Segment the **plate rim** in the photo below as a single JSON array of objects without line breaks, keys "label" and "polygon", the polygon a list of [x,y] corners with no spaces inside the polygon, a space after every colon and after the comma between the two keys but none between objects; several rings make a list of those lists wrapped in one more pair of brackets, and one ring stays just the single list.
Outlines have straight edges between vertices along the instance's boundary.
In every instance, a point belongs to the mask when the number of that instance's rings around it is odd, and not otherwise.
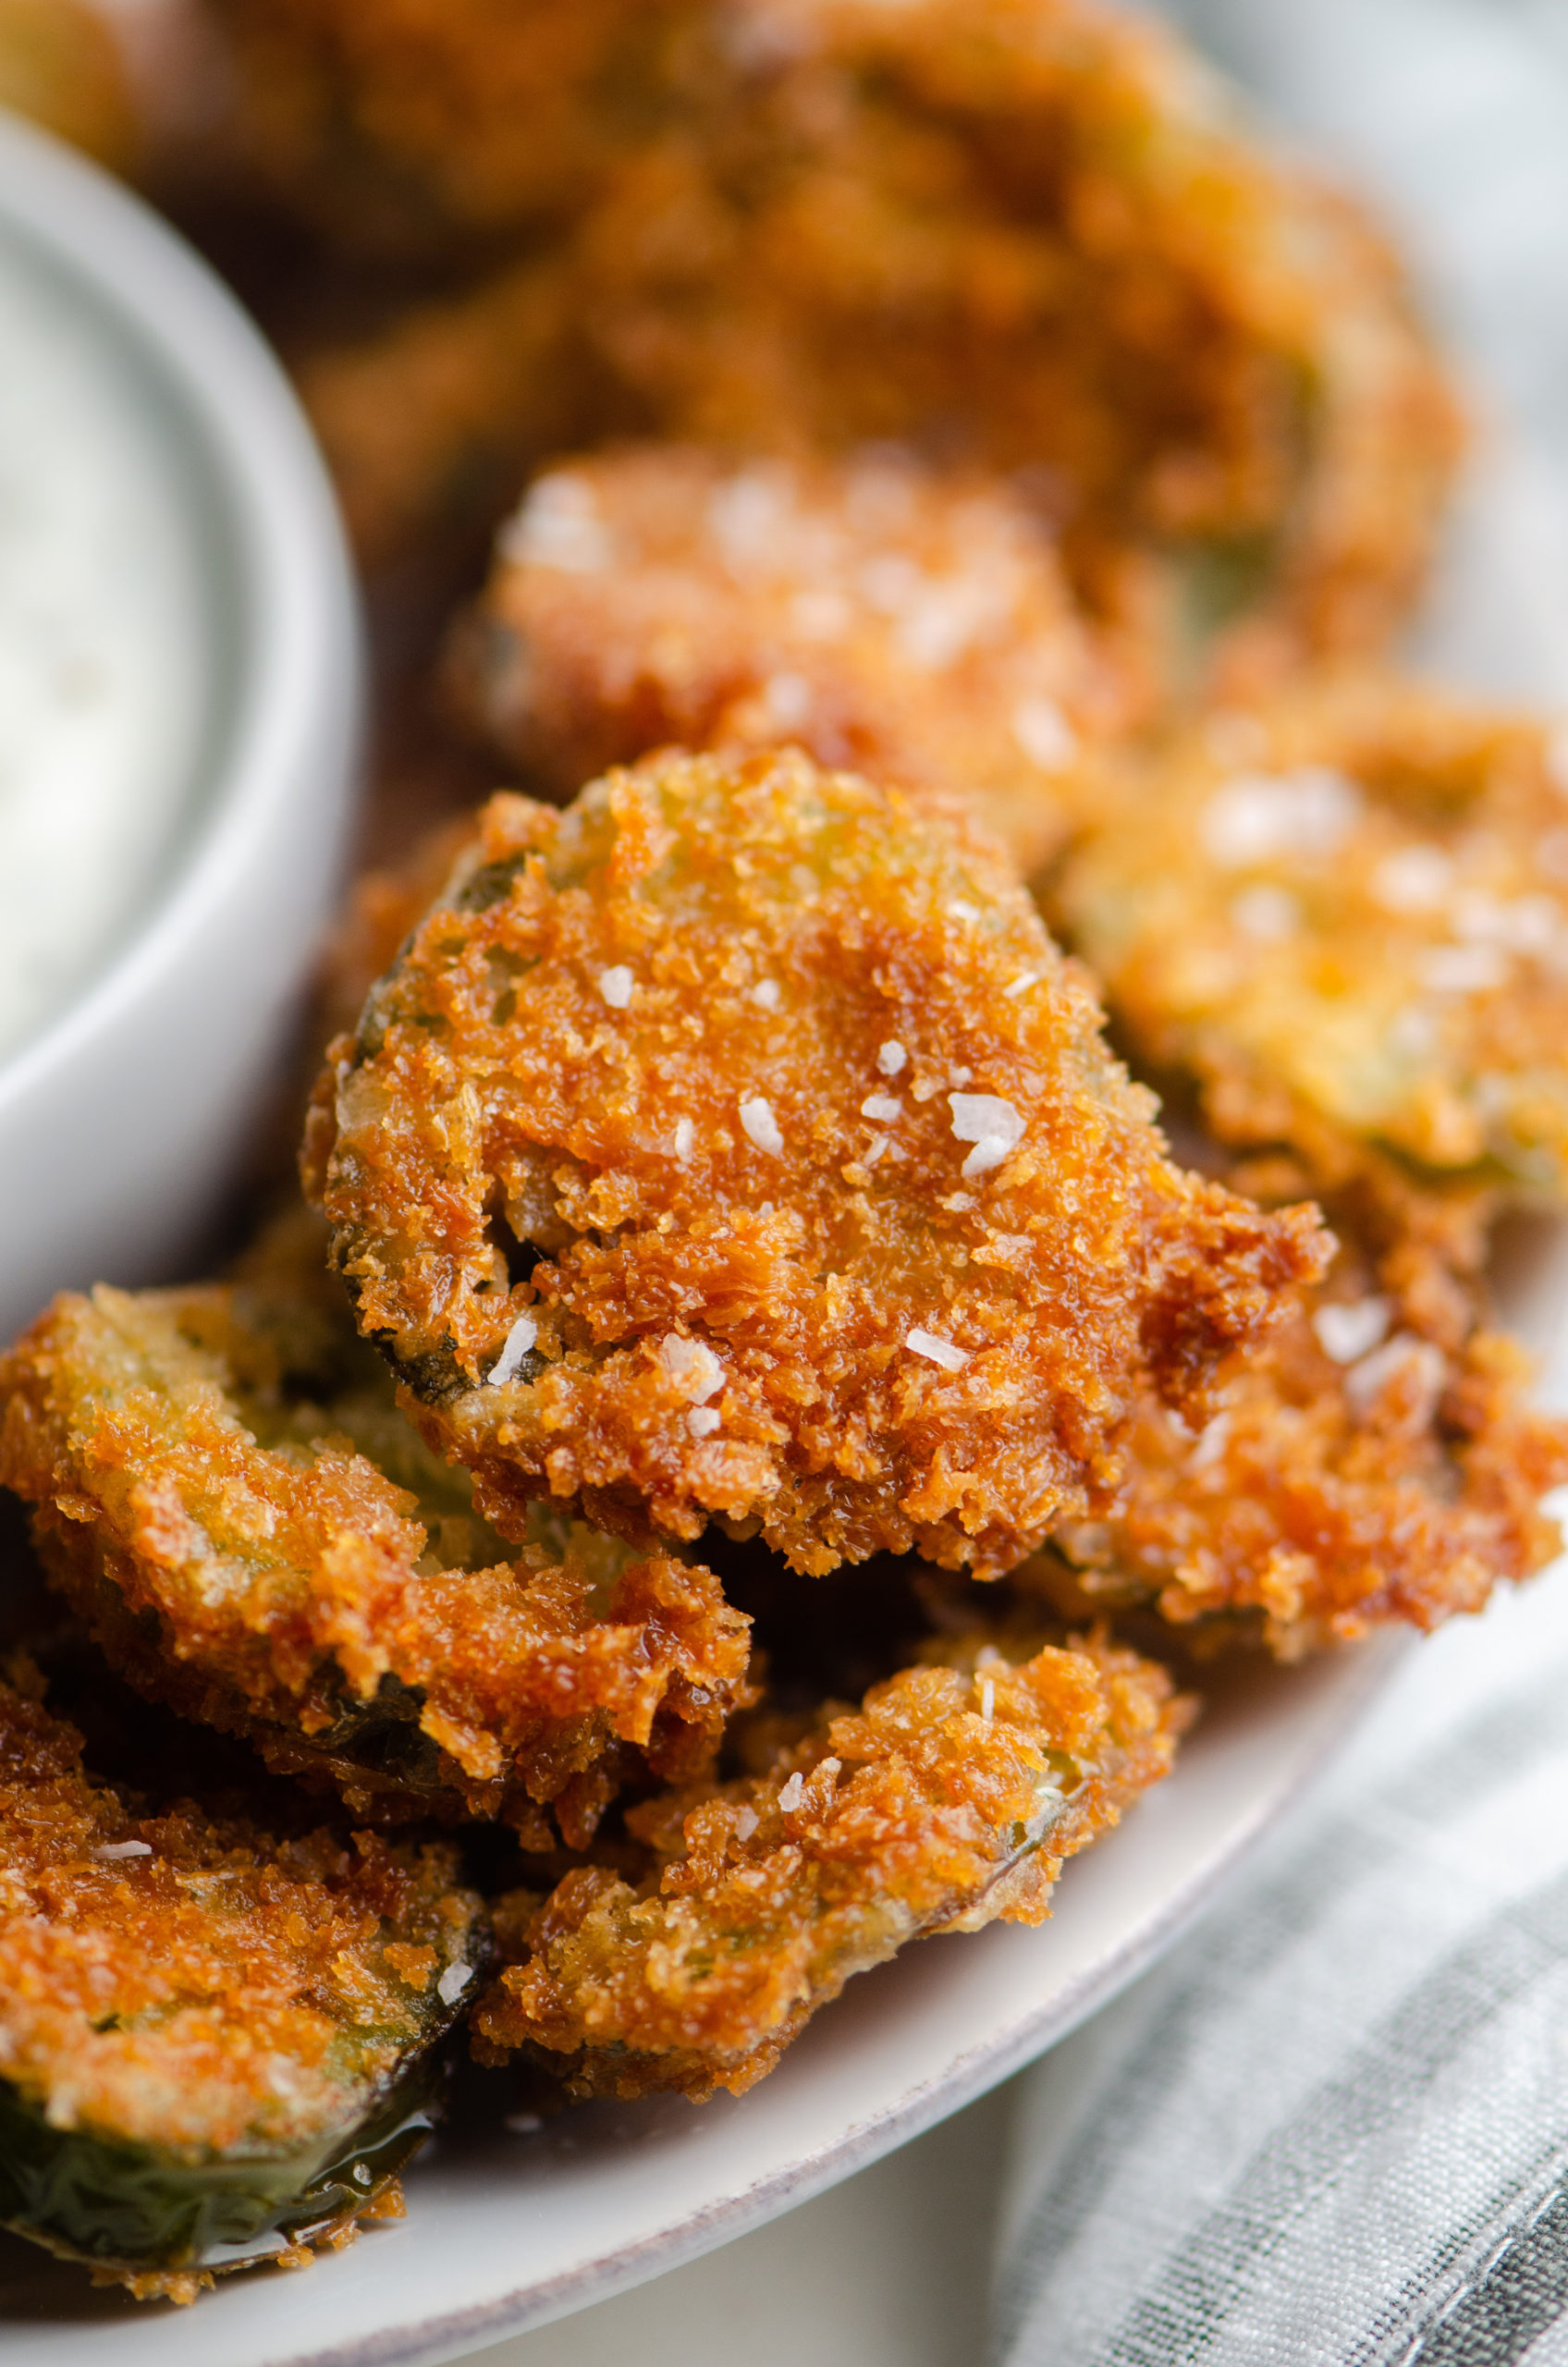
[{"label": "plate rim", "polygon": [[905,2089],[894,2101],[727,2197],[694,2207],[664,2227],[485,2301],[346,2341],[270,2356],[263,2367],[440,2367],[491,2344],[559,2321],[704,2255],[814,2198],[965,2107],[1053,2046],[1121,1992],[1198,1921],[1280,1823],[1291,1816],[1351,1738],[1421,1637],[1409,1630],[1385,1630],[1335,1650],[1343,1657],[1340,1693],[1288,1784],[1237,1823],[1215,1855],[1139,1926],[1040,2005],[1017,2017]]}]

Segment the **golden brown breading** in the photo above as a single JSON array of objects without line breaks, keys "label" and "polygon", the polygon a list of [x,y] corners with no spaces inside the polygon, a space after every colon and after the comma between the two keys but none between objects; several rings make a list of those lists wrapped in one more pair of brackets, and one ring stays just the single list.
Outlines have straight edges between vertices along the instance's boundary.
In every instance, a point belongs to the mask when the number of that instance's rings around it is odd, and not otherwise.
[{"label": "golden brown breading", "polygon": [[1150,1600],[1172,1624],[1260,1637],[1274,1653],[1288,1659],[1394,1621],[1429,1629],[1454,1613],[1479,1611],[1497,1584],[1527,1578],[1562,1551],[1558,1524],[1540,1506],[1546,1491],[1568,1483],[1568,1423],[1529,1404],[1530,1361],[1514,1343],[1483,1323],[1475,1293],[1461,1290],[1435,1250],[1359,1238],[1354,1204],[1329,1204],[1342,1245],[1331,1272],[1259,1351],[1233,1358],[1218,1383],[1210,1420],[1195,1433],[1148,1397],[1133,1427],[1120,1498],[1101,1519],[1065,1526],[1054,1541],[1072,1573],[1047,1552],[1014,1574],[1024,1593],[1038,1592],[1067,1617]]},{"label": "golden brown breading", "polygon": [[236,131],[251,167],[267,187],[349,251],[419,256],[533,232],[592,194],[616,153],[648,136],[676,59],[667,54],[701,10],[692,0],[205,0],[208,13],[226,36],[236,100]]},{"label": "golden brown breading", "polygon": [[807,1571],[913,1544],[936,1561],[1005,1568],[1081,1501],[1139,1380],[1191,1403],[1227,1348],[1268,1325],[1282,1291],[1322,1254],[1310,1210],[1274,1218],[1171,1167],[1142,1096],[1104,1050],[1093,1000],[992,851],[890,792],[789,754],[730,759],[668,754],[592,785],[564,815],[506,796],[488,806],[469,855],[337,1055],[331,1120],[311,1145],[361,1330],[386,1348],[404,1382],[401,1402],[433,1445],[472,1472],[484,1513],[509,1534],[535,1496],[582,1506],[594,1519],[696,1536],[709,1517],[756,1530]]},{"label": "golden brown breading", "polygon": [[130,98],[116,41],[99,12],[77,0],[0,0],[0,106],[28,117],[116,171],[128,167],[137,144]]},{"label": "golden brown breading", "polygon": [[191,1716],[246,1734],[276,1767],[328,1774],[357,1807],[405,1812],[461,1805],[541,1831],[536,1802],[550,1802],[567,1836],[582,1842],[627,1772],[677,1781],[703,1767],[746,1685],[747,1622],[728,1608],[712,1575],[655,1548],[641,1551],[543,1513],[515,1560],[472,1513],[466,1478],[435,1461],[396,1410],[386,1368],[356,1338],[338,1291],[336,1315],[274,1280],[270,1285],[61,1297],[0,1363],[0,1478],[32,1505],[35,1539],[48,1573],[132,1683]]},{"label": "golden brown breading", "polygon": [[489,588],[454,643],[454,680],[470,717],[547,792],[569,794],[597,772],[672,742],[691,748],[798,742],[821,765],[858,769],[916,792],[932,786],[962,798],[1028,872],[1039,867],[1063,841],[1070,779],[1082,745],[1128,730],[1153,707],[1157,658],[1148,646],[1092,630],[1075,607],[1045,521],[1012,485],[974,473],[931,471],[896,448],[875,448],[839,463],[733,462],[697,448],[646,446],[577,460],[539,479],[500,537]]},{"label": "golden brown breading", "polygon": [[150,1817],[82,1772],[80,1736],[12,1686],[0,1691],[0,2221],[145,2297],[189,2300],[214,2277],[215,2247],[228,2247],[227,2266],[267,2255],[299,2265],[309,2239],[342,2240],[358,2219],[399,2212],[395,2174],[429,2124],[430,2081],[421,2064],[449,2024],[484,1952],[478,1898],[457,1888],[452,1851],[393,1849],[368,1834],[348,1842],[325,1831],[280,1844],[246,1824],[211,1822],[192,1802]]},{"label": "golden brown breading", "polygon": [[[1247,143],[1216,80],[1160,28],[1071,0],[741,0],[698,12],[643,139],[628,143],[552,253],[569,294],[553,362],[541,357],[541,290],[526,257],[479,288],[312,371],[308,390],[366,551],[385,554],[412,523],[545,455],[563,402],[579,447],[610,433],[649,433],[755,450],[837,451],[872,438],[913,439],[989,468],[1048,471],[1074,562],[1092,583],[1109,544],[1170,549],[1189,628],[1201,638],[1223,611],[1265,596],[1284,636],[1335,649],[1381,644],[1418,583],[1457,442],[1453,405],[1381,243],[1350,206]],[[528,357],[521,369],[496,365],[512,345]]]},{"label": "golden brown breading", "polygon": [[1211,1130],[1229,1146],[1289,1149],[1319,1191],[1357,1186],[1390,1201],[1421,1191],[1563,1203],[1568,1195],[1568,848],[1562,752],[1536,720],[1469,705],[1413,683],[1355,675],[1313,681],[1253,712],[1226,714],[1108,784],[1099,820],[1042,894],[1054,922],[1099,978],[1121,1037],[1139,1064],[1192,1081]]},{"label": "golden brown breading", "polygon": [[995,1919],[1042,1921],[1061,1863],[1115,1824],[1123,1809],[1167,1772],[1191,1705],[1174,1698],[1165,1671],[1098,1638],[1011,1663],[976,1636],[946,1664],[909,1669],[872,1689],[858,1711],[828,1712],[765,1774],[644,1805],[631,1821],[664,1860],[660,1871],[636,1889],[602,1868],[572,1871],[522,1925],[520,1955],[480,2000],[472,2028],[485,2056],[525,2046],[553,2065],[573,2093],[630,2096],[673,2088],[700,2102],[720,2087],[738,2094],[767,2073],[815,2010],[912,1939],[939,1932],[974,1931]]}]

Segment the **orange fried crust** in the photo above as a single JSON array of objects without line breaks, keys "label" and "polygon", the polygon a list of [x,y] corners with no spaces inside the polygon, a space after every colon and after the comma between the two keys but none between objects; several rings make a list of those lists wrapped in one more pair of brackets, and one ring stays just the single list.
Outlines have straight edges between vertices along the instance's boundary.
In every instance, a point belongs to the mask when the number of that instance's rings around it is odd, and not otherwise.
[{"label": "orange fried crust", "polygon": [[[455,1887],[455,1854],[446,1847],[392,1848],[368,1833],[347,1843],[325,1831],[280,1845],[243,1823],[212,1823],[189,1801],[164,1816],[141,1816],[81,1770],[80,1736],[11,1686],[0,1686],[0,2072],[6,2086],[53,2126],[190,2166],[232,2155],[300,2154],[306,2174],[365,2120],[410,2059],[443,2033],[483,1944],[478,1898]],[[109,2268],[141,2296],[190,2300],[210,2273],[142,2274]],[[373,2216],[388,2200],[378,2188],[362,2196]]]},{"label": "orange fried crust", "polygon": [[490,587],[455,642],[453,673],[467,711],[496,743],[549,790],[568,794],[599,771],[674,742],[691,748],[798,742],[820,763],[963,798],[1027,872],[1055,852],[1065,836],[1067,789],[1081,744],[1127,730],[1153,703],[1152,656],[1092,632],[1075,608],[1044,520],[1009,485],[982,476],[928,471],[905,453],[881,447],[839,464],[734,463],[695,448],[643,447],[576,461],[540,479],[500,537]]},{"label": "orange fried crust", "polygon": [[995,1919],[1042,1921],[1061,1863],[1117,1822],[1122,1810],[1166,1773],[1191,1705],[1173,1698],[1165,1671],[1098,1638],[1012,1663],[974,1637],[957,1665],[911,1668],[872,1689],[858,1712],[827,1715],[766,1774],[644,1805],[631,1820],[666,1861],[639,1889],[598,1867],[571,1871],[524,1925],[521,1961],[507,1968],[480,2000],[472,2028],[485,2057],[523,2046],[539,2051],[573,2093],[625,2096],[675,2089],[700,2102],[720,2087],[738,2094],[766,2074],[817,2007],[914,1937],[976,1929]]},{"label": "orange fried crust", "polygon": [[1228,1145],[1290,1149],[1318,1188],[1425,1189],[1562,1204],[1568,1199],[1568,826],[1555,742],[1537,720],[1467,705],[1412,682],[1359,673],[1315,681],[1256,711],[1222,715],[1146,764],[1124,767],[1107,790],[1099,820],[1043,894],[1053,919],[1097,975],[1121,1036],[1137,1061],[1192,1080],[1211,1129]]},{"label": "orange fried crust", "polygon": [[227,36],[236,132],[251,168],[271,190],[349,251],[421,257],[530,231],[582,203],[626,144],[648,137],[651,104],[675,64],[669,46],[701,12],[692,0],[206,0],[207,10]]},{"label": "orange fried crust", "polygon": [[1412,1264],[1396,1243],[1373,1258],[1332,1203],[1329,1212],[1345,1244],[1329,1277],[1258,1352],[1233,1358],[1220,1378],[1210,1421],[1196,1434],[1146,1398],[1133,1430],[1121,1499],[1105,1519],[1066,1526],[1054,1541],[1076,1571],[1071,1577],[1049,1554],[1025,1565],[1017,1577],[1071,1616],[1152,1597],[1165,1619],[1260,1633],[1270,1650],[1287,1659],[1393,1621],[1429,1629],[1456,1613],[1479,1611],[1496,1584],[1530,1576],[1562,1550],[1558,1524],[1541,1511],[1541,1496],[1568,1480],[1568,1423],[1536,1412],[1526,1401],[1530,1362],[1512,1341],[1483,1326],[1452,1288],[1434,1293],[1424,1259]]},{"label": "orange fried crust", "polygon": [[744,1689],[749,1629],[706,1570],[545,1517],[514,1560],[471,1514],[465,1481],[433,1462],[396,1411],[385,1368],[360,1346],[340,1304],[335,1324],[304,1300],[215,1285],[132,1295],[109,1289],[59,1298],[0,1364],[0,1478],[31,1504],[35,1539],[48,1573],[133,1684],[191,1716],[248,1734],[276,1767],[329,1774],[359,1809],[460,1806],[537,1828],[543,1800],[573,1842],[585,1841],[634,1748],[665,1782],[701,1768]]},{"label": "orange fried crust", "polygon": [[137,143],[133,111],[115,36],[98,10],[77,0],[0,0],[0,106],[32,118],[116,171],[131,164]]},{"label": "orange fried crust", "polygon": [[361,1327],[394,1358],[405,1407],[433,1445],[472,1472],[484,1515],[512,1534],[533,1497],[579,1503],[595,1520],[695,1536],[710,1516],[755,1531],[807,1571],[906,1547],[986,1574],[1011,1564],[1084,1498],[1141,1380],[1190,1404],[1219,1355],[1268,1324],[1282,1292],[1323,1254],[1310,1210],[1272,1217],[1171,1167],[1142,1096],[1104,1051],[1092,999],[993,853],[889,792],[790,754],[730,761],[668,755],[592,785],[563,816],[512,796],[495,799],[449,889],[337,1049],[331,1121],[311,1142]]},{"label": "orange fried crust", "polygon": [[[1385,250],[1350,206],[1248,144],[1216,79],[1160,28],[1072,0],[735,0],[697,11],[648,92],[647,133],[619,148],[552,253],[567,290],[552,361],[521,373],[487,357],[536,347],[544,292],[532,252],[462,297],[423,309],[365,347],[317,362],[308,387],[366,549],[383,553],[411,522],[548,452],[563,406],[577,445],[629,431],[768,450],[837,450],[874,438],[918,439],[986,466],[1047,470],[1088,583],[1108,543],[1172,548],[1187,623],[1201,637],[1227,612],[1266,595],[1287,635],[1335,649],[1383,642],[1418,583],[1457,443],[1453,405]],[[417,417],[428,399],[443,430],[420,441]]]}]

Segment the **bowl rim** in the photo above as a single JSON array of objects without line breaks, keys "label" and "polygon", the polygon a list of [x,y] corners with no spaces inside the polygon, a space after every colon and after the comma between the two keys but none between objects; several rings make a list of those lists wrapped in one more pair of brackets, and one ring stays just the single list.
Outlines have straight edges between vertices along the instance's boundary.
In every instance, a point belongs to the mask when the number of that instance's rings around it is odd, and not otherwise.
[{"label": "bowl rim", "polygon": [[214,913],[243,895],[250,865],[261,852],[281,793],[321,742],[324,719],[358,700],[363,645],[356,579],[325,462],[281,366],[242,307],[196,251],[141,198],[49,133],[0,107],[0,217],[85,290],[105,322],[176,392],[198,427],[231,550],[244,632],[231,711],[178,852],[118,945],[43,1024],[0,1061],[0,1119],[163,984],[199,943]]}]

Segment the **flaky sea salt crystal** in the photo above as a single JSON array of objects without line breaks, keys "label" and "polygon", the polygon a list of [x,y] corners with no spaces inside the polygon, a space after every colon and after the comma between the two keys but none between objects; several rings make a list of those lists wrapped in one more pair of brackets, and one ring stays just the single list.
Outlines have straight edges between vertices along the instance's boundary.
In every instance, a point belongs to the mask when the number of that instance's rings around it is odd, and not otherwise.
[{"label": "flaky sea salt crystal", "polygon": [[751,1000],[761,1009],[771,1012],[778,1010],[780,1000],[780,987],[776,979],[765,978],[758,981],[751,989]]},{"label": "flaky sea salt crystal", "polygon": [[437,1993],[443,2003],[448,2005],[454,2004],[470,1984],[473,1977],[472,1968],[465,1963],[454,1963],[447,1968],[436,1983]]},{"label": "flaky sea salt crystal", "polygon": [[573,472],[557,471],[540,478],[496,539],[499,555],[507,564],[539,566],[564,572],[589,573],[606,570],[614,560],[614,544],[598,512],[593,486]]},{"label": "flaky sea salt crystal", "polygon": [[1422,984],[1434,992],[1451,994],[1494,991],[1507,981],[1510,964],[1504,950],[1491,944],[1477,943],[1432,946],[1421,954],[1415,966]]},{"label": "flaky sea salt crystal", "polygon": [[700,1404],[721,1389],[726,1376],[724,1365],[705,1343],[670,1331],[661,1342],[658,1354],[667,1374],[683,1397],[694,1404]]},{"label": "flaky sea salt crystal", "polygon": [[1295,933],[1301,922],[1301,910],[1297,900],[1289,890],[1268,882],[1256,882],[1237,895],[1230,906],[1231,920],[1243,933],[1264,942],[1284,940]]},{"label": "flaky sea salt crystal", "polygon": [[1000,1165],[1022,1140],[1026,1129],[1023,1117],[1010,1101],[998,1096],[954,1092],[948,1095],[955,1138],[976,1146],[963,1163],[962,1174],[970,1180]]},{"label": "flaky sea salt crystal", "polygon": [[799,672],[785,670],[770,676],[763,686],[763,701],[770,725],[783,732],[802,730],[810,719],[815,703],[810,681]]},{"label": "flaky sea salt crystal", "polygon": [[153,1855],[152,1846],[143,1841],[133,1839],[118,1843],[106,1844],[95,1848],[92,1854],[98,1862],[113,1863]]},{"label": "flaky sea salt crystal", "polygon": [[923,1329],[917,1327],[907,1331],[904,1344],[913,1353],[950,1372],[962,1370],[971,1359],[968,1351]]},{"label": "flaky sea salt crystal", "polygon": [[676,1158],[682,1162],[689,1160],[694,1147],[694,1122],[689,1116],[682,1116],[677,1122],[674,1134],[674,1150]]},{"label": "flaky sea salt crystal", "polygon": [[598,990],[603,1000],[611,1009],[623,1010],[630,1006],[634,988],[634,978],[631,968],[622,964],[607,968],[600,973],[597,981]]},{"label": "flaky sea salt crystal", "polygon": [[906,1064],[908,1056],[904,1047],[898,1039],[889,1038],[883,1042],[877,1053],[877,1067],[883,1074],[890,1077],[899,1074]]},{"label": "flaky sea salt crystal", "polygon": [[861,1105],[861,1115],[879,1123],[889,1123],[898,1119],[901,1112],[901,1101],[896,1098],[881,1094],[872,1094],[864,1098]]},{"label": "flaky sea salt crystal", "polygon": [[717,1409],[702,1405],[691,1407],[686,1417],[688,1431],[692,1438],[700,1441],[712,1435],[720,1427],[722,1417]]},{"label": "flaky sea salt crystal", "polygon": [[1400,914],[1433,911],[1441,905],[1452,887],[1453,866],[1451,858],[1435,846],[1413,845],[1397,849],[1382,858],[1372,873],[1371,886],[1374,898],[1387,909]]},{"label": "flaky sea salt crystal", "polygon": [[1011,726],[1014,741],[1029,760],[1044,770],[1060,770],[1073,759],[1078,747],[1077,738],[1054,701],[1036,693],[1021,699],[1011,712]]},{"label": "flaky sea salt crystal", "polygon": [[1383,1296],[1371,1296],[1356,1302],[1323,1304],[1313,1313],[1312,1326],[1323,1350],[1335,1363],[1352,1365],[1380,1344],[1386,1337],[1391,1313],[1390,1302]]},{"label": "flaky sea salt crystal", "polygon": [[760,1095],[744,1099],[740,1106],[741,1123],[747,1135],[756,1147],[771,1155],[779,1156],[784,1148],[784,1140],[768,1100]]},{"label": "flaky sea salt crystal", "polygon": [[797,1770],[790,1776],[782,1787],[778,1797],[778,1809],[786,1814],[794,1812],[802,1804],[804,1794],[804,1784],[802,1773]]},{"label": "flaky sea salt crystal", "polygon": [[533,1316],[525,1313],[516,1319],[509,1330],[500,1355],[487,1376],[489,1385],[504,1385],[516,1378],[528,1354],[534,1346],[537,1337],[537,1322]]},{"label": "flaky sea salt crystal", "polygon": [[1354,781],[1326,767],[1305,766],[1279,775],[1245,774],[1226,782],[1210,799],[1201,817],[1201,834],[1207,852],[1219,865],[1235,869],[1277,861],[1317,862],[1331,857],[1360,816],[1364,801]]}]

